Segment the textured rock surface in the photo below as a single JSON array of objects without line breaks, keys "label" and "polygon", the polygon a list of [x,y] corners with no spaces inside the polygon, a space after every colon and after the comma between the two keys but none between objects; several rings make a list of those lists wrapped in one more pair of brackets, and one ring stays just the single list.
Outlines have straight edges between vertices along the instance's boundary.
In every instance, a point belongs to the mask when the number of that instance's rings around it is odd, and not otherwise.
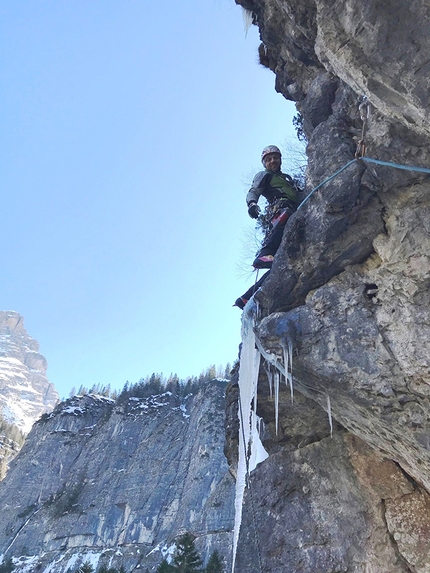
[{"label": "textured rock surface", "polygon": [[[430,336],[429,286],[430,282],[430,176],[357,162],[316,193],[289,221],[270,276],[257,295],[262,311],[257,333],[264,347],[281,357],[286,340],[294,342],[293,370],[295,387],[302,395],[295,408],[288,405],[288,396],[282,398],[279,436],[275,435],[271,405],[265,397],[264,375],[260,382],[260,412],[266,423],[265,445],[272,454],[253,474],[254,504],[248,493],[236,573],[249,571],[256,542],[252,522],[255,515],[258,523],[263,571],[426,572],[430,571],[430,519],[428,511],[430,484],[429,354]],[[297,103],[308,139],[308,191],[353,158],[362,127],[358,106],[364,94],[372,105],[365,135],[368,157],[429,168],[429,37],[430,9],[425,1],[356,3],[345,0],[236,0],[256,15],[268,64],[276,75],[276,89]],[[338,426],[332,438],[324,437],[322,423],[329,403]]]},{"label": "textured rock surface", "polygon": [[3,417],[9,422],[17,426],[25,433],[29,432],[33,423],[44,413],[52,411],[59,400],[58,394],[53,386],[46,377],[47,364],[46,360],[39,352],[39,343],[30,337],[24,327],[23,317],[12,311],[0,311],[0,407]]},{"label": "textured rock surface", "polygon": [[59,405],[53,413],[45,416],[35,424],[23,448],[0,487],[0,505],[3,509],[0,524],[0,554],[21,558],[21,566],[16,571],[40,571],[65,572],[73,565],[88,559],[96,564],[124,565],[127,571],[141,567],[154,571],[163,558],[162,548],[172,543],[175,537],[187,531],[196,536],[196,547],[206,560],[214,549],[230,560],[233,513],[234,482],[223,454],[224,436],[224,395],[226,383],[214,381],[183,402],[168,393],[147,399],[130,399],[125,405],[115,405],[112,400],[95,396],[77,397]]},{"label": "textured rock surface", "polygon": [[22,316],[12,311],[0,311],[0,416],[8,423],[8,428],[0,431],[0,481],[7,472],[9,463],[17,453],[23,440],[23,435],[29,432],[33,424],[43,413],[52,411],[59,399],[56,390],[46,377],[47,364],[45,359],[39,352],[39,345],[37,341],[31,338],[25,330]]}]

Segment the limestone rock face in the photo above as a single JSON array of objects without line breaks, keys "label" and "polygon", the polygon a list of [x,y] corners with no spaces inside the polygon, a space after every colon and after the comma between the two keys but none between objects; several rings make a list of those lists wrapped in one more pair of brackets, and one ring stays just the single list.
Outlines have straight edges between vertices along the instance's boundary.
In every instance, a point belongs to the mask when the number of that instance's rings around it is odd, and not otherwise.
[{"label": "limestone rock face", "polygon": [[198,394],[182,401],[169,393],[145,399],[130,398],[126,403],[116,405],[113,400],[93,395],[73,398],[57,406],[53,413],[44,415],[34,426],[4,481],[0,485],[0,505],[3,509],[0,524],[0,555],[13,556],[18,568],[13,571],[53,571],[63,573],[85,561],[110,567],[123,565],[126,571],[147,567],[154,572],[176,537],[187,531],[196,536],[196,547],[205,560],[216,548],[229,562],[233,527],[234,483],[223,454],[224,436],[224,404],[225,382],[215,381],[202,386]]},{"label": "limestone rock face", "polygon": [[[256,332],[263,346],[282,360],[283,348],[289,340],[294,348],[293,371],[297,402],[292,407],[286,391],[281,396],[280,428],[276,436],[265,374],[260,375],[259,412],[266,423],[264,444],[272,455],[253,474],[254,503],[247,497],[236,573],[249,572],[256,540],[252,524],[255,517],[259,523],[259,546],[263,570],[375,572],[429,572],[430,421],[428,416],[430,392],[430,224],[430,178],[425,174],[356,161],[316,193],[289,220],[269,278],[257,294],[261,312]],[[429,93],[430,9],[424,0],[355,3],[348,0],[236,0],[255,14],[269,67],[276,73],[276,89],[297,103],[308,139],[307,192],[352,160],[363,133],[369,158],[429,168]],[[370,103],[370,115],[364,126],[359,110],[364,95]],[[333,438],[326,412],[330,410],[334,421]]]},{"label": "limestone rock face", "polygon": [[39,343],[30,337],[24,328],[23,319],[18,313],[11,311],[0,311],[0,411],[1,417],[4,421],[0,426],[0,481],[5,476],[11,459],[16,455],[20,448],[25,435],[29,432],[33,424],[43,413],[52,411],[59,399],[56,390],[46,377],[47,364],[45,359],[39,352]]},{"label": "limestone rock face", "polygon": [[23,317],[12,311],[0,311],[0,409],[3,417],[10,423],[15,425],[25,433],[29,432],[33,423],[44,413],[52,411],[59,400],[58,393],[46,377],[47,364],[46,360],[39,352],[39,343],[30,337],[24,327]]}]

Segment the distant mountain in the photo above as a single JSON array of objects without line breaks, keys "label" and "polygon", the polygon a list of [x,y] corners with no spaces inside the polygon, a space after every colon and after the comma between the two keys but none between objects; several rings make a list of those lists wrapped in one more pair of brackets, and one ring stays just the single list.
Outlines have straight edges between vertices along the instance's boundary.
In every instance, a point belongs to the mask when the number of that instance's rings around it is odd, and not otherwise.
[{"label": "distant mountain", "polygon": [[58,393],[46,377],[47,361],[39,352],[39,343],[30,337],[24,327],[24,318],[14,311],[0,311],[0,412],[2,416],[8,423],[16,425],[23,433],[27,434],[36,420],[44,413],[51,412],[59,400]]},{"label": "distant mountain", "polygon": [[39,343],[30,337],[24,327],[23,317],[13,311],[0,311],[0,480],[4,478],[10,462],[19,451],[25,438],[34,423],[42,414],[51,412],[59,400],[56,390],[46,377],[47,363],[45,358],[39,353]]}]

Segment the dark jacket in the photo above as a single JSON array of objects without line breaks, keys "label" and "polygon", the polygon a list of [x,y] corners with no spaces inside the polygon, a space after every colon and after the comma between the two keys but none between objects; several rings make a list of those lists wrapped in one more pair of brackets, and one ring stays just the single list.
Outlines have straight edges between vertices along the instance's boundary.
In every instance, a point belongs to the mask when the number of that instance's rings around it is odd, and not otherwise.
[{"label": "dark jacket", "polygon": [[257,203],[260,196],[263,195],[270,204],[279,199],[288,199],[295,208],[298,204],[298,200],[296,186],[294,182],[290,176],[279,171],[276,172],[265,170],[260,172],[255,176],[251,187],[246,197],[246,201],[248,206],[252,203]]}]

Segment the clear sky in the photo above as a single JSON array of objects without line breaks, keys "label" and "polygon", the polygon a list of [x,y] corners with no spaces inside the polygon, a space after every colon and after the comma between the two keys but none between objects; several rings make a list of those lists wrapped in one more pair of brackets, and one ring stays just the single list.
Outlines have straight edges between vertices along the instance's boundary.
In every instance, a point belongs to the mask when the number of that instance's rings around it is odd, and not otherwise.
[{"label": "clear sky", "polygon": [[[157,2],[145,0],[0,0],[0,146],[1,200],[0,248],[0,310],[14,310],[23,315],[27,332],[40,343],[40,352],[48,359],[48,376],[62,397],[67,397],[72,387],[100,383],[119,388],[153,372],[176,373],[181,377],[196,375],[209,366],[235,361],[240,340],[240,311],[231,305],[256,279],[251,271],[244,271],[243,243],[254,224],[246,213],[245,198],[247,184],[261,167],[259,157],[263,146],[274,143],[282,147],[295,134],[291,123],[296,107],[274,91],[274,74],[257,63],[258,29],[253,25],[245,38],[242,11],[232,0],[192,0]],[[256,249],[250,244],[249,264]]]}]

